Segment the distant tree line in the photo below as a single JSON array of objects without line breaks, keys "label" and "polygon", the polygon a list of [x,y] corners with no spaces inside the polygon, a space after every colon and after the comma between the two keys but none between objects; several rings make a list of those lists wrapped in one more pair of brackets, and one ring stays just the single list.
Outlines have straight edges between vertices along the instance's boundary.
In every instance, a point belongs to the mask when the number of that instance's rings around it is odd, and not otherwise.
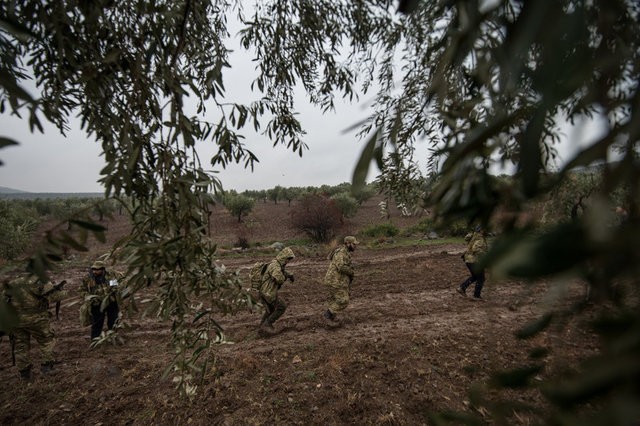
[{"label": "distant tree line", "polygon": [[107,217],[116,214],[122,214],[122,203],[113,199],[71,197],[67,198],[55,198],[34,198],[4,199],[0,200],[0,259],[11,260],[20,258],[32,242],[33,235],[41,223],[47,220],[59,220],[58,227],[69,230],[72,225],[71,218],[103,221]]},{"label": "distant tree line", "polygon": [[[333,236],[333,232],[347,219],[355,216],[360,206],[376,194],[381,194],[400,204],[394,197],[399,191],[388,191],[377,181],[356,189],[349,183],[342,183],[334,186],[328,185],[300,187],[283,187],[278,185],[270,189],[237,191],[233,190],[223,191],[213,196],[214,202],[223,206],[240,222],[250,214],[256,203],[285,202],[290,206],[296,202],[291,215],[292,226],[306,233],[313,241],[326,242]],[[96,199],[92,197],[65,196],[59,193],[57,197],[41,198],[16,198],[0,199],[0,258],[11,260],[16,259],[25,252],[33,233],[42,221],[50,219],[66,220],[80,214],[102,221],[105,217],[115,213],[122,214],[123,205],[121,201]],[[596,167],[569,172],[561,185],[557,185],[546,199],[539,203],[541,216],[539,220],[541,224],[552,224],[576,219],[588,210],[594,199],[593,195],[599,190],[602,184],[601,172]],[[612,204],[623,206],[626,195],[625,187],[620,187],[611,192]],[[412,188],[421,188],[423,198],[427,197],[434,182],[423,179],[423,184],[415,184]],[[506,185],[511,184],[512,177],[505,175],[492,177]],[[622,213],[619,211],[611,216],[610,221],[619,220]],[[555,179],[552,173],[547,179]],[[69,223],[65,222],[65,226],[70,227]],[[453,236],[457,233],[450,230]]]}]

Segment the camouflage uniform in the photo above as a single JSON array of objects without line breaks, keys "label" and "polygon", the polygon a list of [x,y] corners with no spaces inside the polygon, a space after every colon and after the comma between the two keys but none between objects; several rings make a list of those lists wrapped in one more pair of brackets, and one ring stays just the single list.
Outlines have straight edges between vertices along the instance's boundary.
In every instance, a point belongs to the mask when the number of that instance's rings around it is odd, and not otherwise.
[{"label": "camouflage uniform", "polygon": [[[83,300],[90,305],[91,321],[91,340],[99,337],[102,331],[106,315],[108,331],[113,329],[119,314],[119,308],[117,296],[117,282],[122,279],[122,275],[106,271],[104,262],[100,261],[96,261],[91,266],[87,275],[83,278],[80,288]],[[94,273],[93,269],[98,269],[102,270],[102,274]]]},{"label": "camouflage uniform", "polygon": [[51,282],[45,284],[34,278],[23,276],[9,282],[5,289],[5,295],[18,314],[18,324],[12,332],[15,339],[15,361],[22,378],[30,379],[32,365],[29,354],[31,344],[30,340],[32,336],[39,345],[41,355],[41,368],[43,372],[48,372],[53,368],[55,339],[50,323],[49,304],[62,300],[66,296],[67,292],[63,290],[57,290]]},{"label": "camouflage uniform", "polygon": [[471,276],[462,283],[457,291],[466,296],[466,290],[471,284],[475,282],[474,293],[474,298],[481,299],[481,293],[485,280],[485,276],[484,269],[479,267],[478,262],[481,256],[486,253],[488,248],[485,231],[481,228],[477,227],[474,232],[470,233],[465,236],[465,240],[468,244],[467,248],[462,257],[471,275]]},{"label": "camouflage uniform", "polygon": [[343,310],[348,306],[351,286],[354,276],[354,271],[351,262],[351,253],[359,243],[352,235],[344,238],[344,245],[337,248],[331,252],[328,258],[331,261],[325,276],[324,282],[329,291],[328,309],[324,315],[327,319],[335,320],[335,313]]},{"label": "camouflage uniform", "polygon": [[294,281],[293,275],[288,273],[285,269],[286,264],[296,256],[290,248],[286,246],[267,266],[265,272],[262,277],[262,281],[260,287],[260,298],[265,308],[265,312],[262,318],[261,325],[262,328],[272,329],[273,324],[286,310],[287,305],[282,299],[278,297],[278,291],[287,279]]}]

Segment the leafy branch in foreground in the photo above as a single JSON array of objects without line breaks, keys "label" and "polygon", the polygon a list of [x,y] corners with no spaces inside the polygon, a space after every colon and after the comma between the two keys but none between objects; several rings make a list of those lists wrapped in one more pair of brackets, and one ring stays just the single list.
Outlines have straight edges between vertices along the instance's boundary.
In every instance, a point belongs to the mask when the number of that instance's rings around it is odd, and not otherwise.
[{"label": "leafy branch in foreground", "polygon": [[[221,168],[234,161],[251,167],[256,158],[243,143],[245,127],[256,129],[275,142],[301,154],[305,150],[304,131],[296,116],[294,88],[303,88],[308,100],[326,111],[333,108],[336,96],[356,99],[360,93],[374,92],[370,117],[360,128],[359,136],[369,139],[354,172],[354,190],[363,184],[372,159],[382,168],[381,189],[407,202],[423,193],[439,219],[496,222],[501,212],[516,217],[561,184],[574,169],[602,162],[601,181],[590,208],[572,221],[537,230],[510,221],[487,261],[497,274],[535,279],[552,273],[578,276],[611,296],[622,283],[631,282],[627,299],[610,298],[610,318],[629,311],[630,325],[637,323],[637,299],[640,163],[637,158],[640,126],[638,2],[630,0],[564,0],[551,2],[507,0],[493,2],[403,1],[398,15],[395,1],[379,0],[346,2],[297,0],[257,2],[247,13],[240,2],[187,1],[89,2],[4,1],[0,6],[0,111],[23,116],[31,130],[42,130],[42,116],[65,133],[71,116],[80,116],[83,130],[101,144],[106,164],[101,179],[107,195],[130,197],[134,232],[120,245],[133,280],[131,292],[151,280],[157,300],[176,325],[173,336],[179,354],[204,346],[189,321],[191,296],[202,290],[197,271],[210,268],[214,245],[205,239],[210,192],[222,189],[202,166],[196,147],[205,142],[217,146],[209,164]],[[240,47],[250,52],[256,63],[255,100],[247,105],[229,100],[224,78],[230,67],[230,16],[240,17]],[[550,179],[564,123],[577,123],[594,117],[607,124],[587,147],[576,146],[576,154]],[[613,206],[611,193],[624,187],[624,198],[615,201],[628,212],[627,220],[610,227],[602,227]],[[423,140],[430,146],[428,194],[413,149]],[[638,404],[638,389],[611,381],[623,400]],[[610,402],[572,406],[602,413],[620,408],[615,397]],[[506,183],[493,178],[492,170],[514,166],[514,179]],[[602,362],[611,359],[618,343],[605,339]],[[30,96],[23,86],[29,76],[34,75],[38,96]],[[208,272],[214,286],[226,282],[217,272]],[[45,269],[51,267],[45,254],[34,257]],[[0,147],[14,142],[3,138]]]}]

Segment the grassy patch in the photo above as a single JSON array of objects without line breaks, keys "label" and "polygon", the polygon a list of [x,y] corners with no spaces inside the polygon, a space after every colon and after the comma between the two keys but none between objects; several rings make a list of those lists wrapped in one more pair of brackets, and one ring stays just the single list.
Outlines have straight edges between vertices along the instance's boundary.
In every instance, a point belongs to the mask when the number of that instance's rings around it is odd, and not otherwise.
[{"label": "grassy patch", "polygon": [[395,226],[388,223],[383,223],[385,224],[373,225],[368,227],[361,231],[361,235],[369,237],[393,237],[399,234],[400,230]]},{"label": "grassy patch", "polygon": [[367,248],[374,249],[381,249],[406,247],[417,246],[415,247],[425,246],[429,246],[451,244],[458,244],[463,243],[463,239],[458,237],[443,238],[430,240],[426,239],[420,239],[410,238],[396,238],[380,242],[380,240],[373,240],[366,243]]}]

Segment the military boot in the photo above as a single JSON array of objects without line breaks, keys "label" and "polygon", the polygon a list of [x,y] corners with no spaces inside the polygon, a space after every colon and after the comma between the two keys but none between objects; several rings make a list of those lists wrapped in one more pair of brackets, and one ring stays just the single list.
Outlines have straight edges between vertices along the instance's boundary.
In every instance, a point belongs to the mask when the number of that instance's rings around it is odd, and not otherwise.
[{"label": "military boot", "polygon": [[325,319],[332,321],[336,321],[336,315],[328,309],[327,309],[323,315]]},{"label": "military boot", "polygon": [[47,362],[42,364],[41,367],[41,372],[44,374],[48,374],[52,372],[54,367],[54,365],[53,361],[49,361]]},{"label": "military boot", "polygon": [[268,321],[264,321],[260,326],[258,330],[260,334],[266,336],[270,336],[275,334],[275,330],[272,323]]},{"label": "military boot", "polygon": [[31,372],[31,368],[29,367],[26,368],[19,371],[21,379],[25,380],[26,381],[30,381],[32,378]]}]

